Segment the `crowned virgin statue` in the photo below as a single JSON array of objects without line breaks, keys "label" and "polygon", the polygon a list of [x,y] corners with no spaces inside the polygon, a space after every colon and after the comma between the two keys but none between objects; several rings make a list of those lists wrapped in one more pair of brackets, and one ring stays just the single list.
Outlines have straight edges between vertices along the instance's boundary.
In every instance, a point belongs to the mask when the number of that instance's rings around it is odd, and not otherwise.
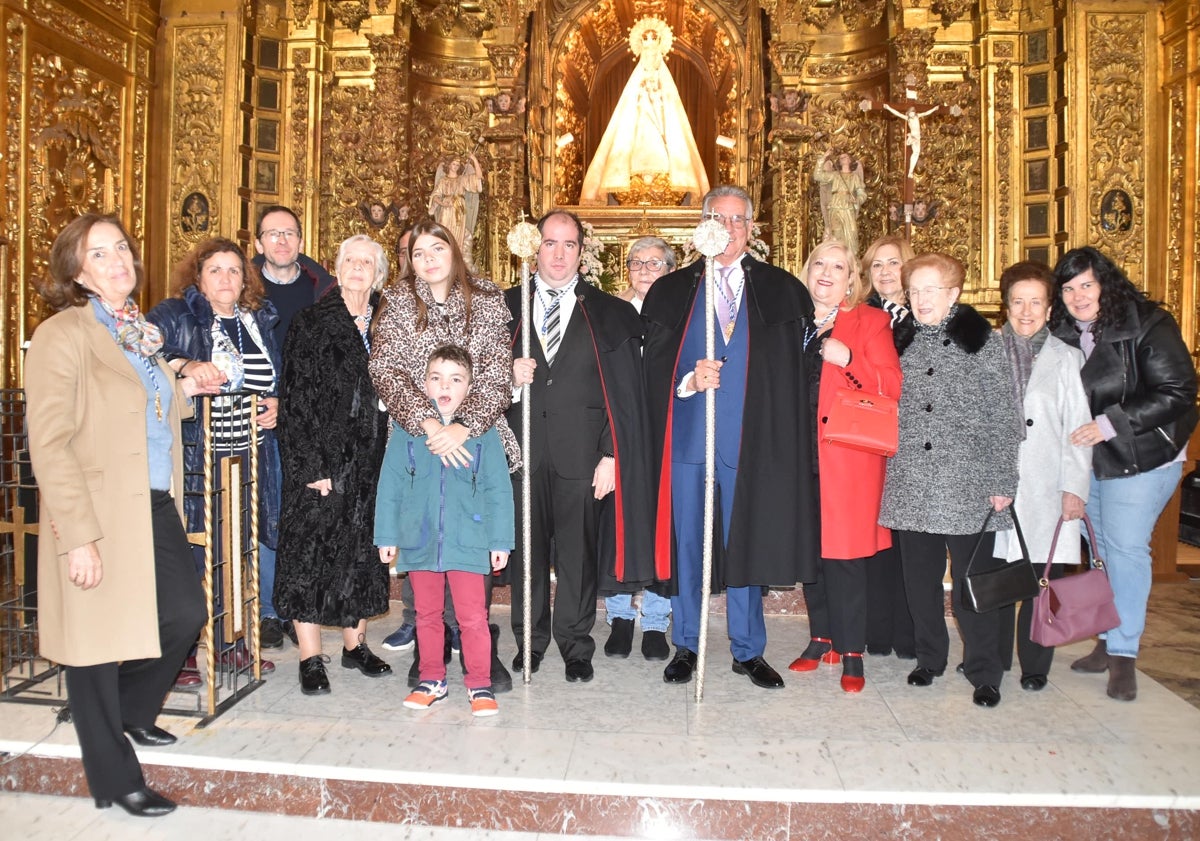
[{"label": "crowned virgin statue", "polygon": [[584,179],[580,204],[606,204],[610,193],[627,193],[640,182],[643,188],[656,183],[676,194],[691,193],[695,198],[709,191],[709,183],[690,125],[676,86],[665,61],[673,42],[673,32],[663,20],[649,16],[637,22],[630,30],[629,45],[638,62],[619,99]]}]

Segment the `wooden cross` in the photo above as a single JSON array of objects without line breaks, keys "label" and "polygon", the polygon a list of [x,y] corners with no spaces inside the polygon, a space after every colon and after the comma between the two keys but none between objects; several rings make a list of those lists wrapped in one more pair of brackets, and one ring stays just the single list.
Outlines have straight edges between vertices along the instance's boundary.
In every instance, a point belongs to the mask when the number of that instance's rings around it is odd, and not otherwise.
[{"label": "wooden cross", "polygon": [[25,508],[19,504],[14,504],[11,515],[11,522],[0,522],[0,534],[13,534],[14,579],[17,587],[22,588],[25,584],[25,538],[29,535],[38,535],[39,528],[37,523],[29,524],[24,520]]},{"label": "wooden cross", "polygon": [[910,238],[913,205],[915,200],[915,184],[914,173],[921,151],[921,119],[946,112],[955,117],[961,116],[963,110],[957,105],[931,104],[919,102],[916,93],[911,87],[906,87],[905,102],[899,103],[863,99],[859,106],[863,112],[880,110],[906,121],[905,146],[905,179],[903,193],[905,228],[905,236]]}]

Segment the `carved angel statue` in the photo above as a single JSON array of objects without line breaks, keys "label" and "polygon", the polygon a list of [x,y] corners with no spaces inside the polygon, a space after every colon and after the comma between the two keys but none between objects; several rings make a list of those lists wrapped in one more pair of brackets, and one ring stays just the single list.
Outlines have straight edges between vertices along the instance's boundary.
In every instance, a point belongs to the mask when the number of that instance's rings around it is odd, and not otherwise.
[{"label": "carved angel statue", "polygon": [[475,155],[471,153],[465,158],[453,157],[439,165],[435,177],[434,188],[429,200],[428,213],[439,223],[453,234],[468,265],[474,266],[472,257],[473,233],[478,215],[480,195],[483,189],[482,170]]},{"label": "carved angel statue", "polygon": [[867,196],[861,162],[853,160],[850,154],[843,152],[837,155],[837,167],[833,162],[834,151],[831,147],[822,157],[813,171],[813,180],[819,185],[821,209],[825,227],[824,239],[837,239],[847,246],[852,254],[858,254],[858,213]]}]

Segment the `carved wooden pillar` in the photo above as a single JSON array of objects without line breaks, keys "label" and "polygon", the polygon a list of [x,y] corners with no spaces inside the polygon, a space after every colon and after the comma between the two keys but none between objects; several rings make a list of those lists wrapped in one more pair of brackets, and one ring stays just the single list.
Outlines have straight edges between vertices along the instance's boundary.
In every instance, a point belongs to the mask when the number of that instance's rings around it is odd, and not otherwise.
[{"label": "carved wooden pillar", "polygon": [[[319,211],[319,177],[321,162],[320,126],[324,100],[324,72],[329,37],[321,7],[314,14],[309,0],[293,0],[291,6],[295,16],[289,21],[282,65],[285,71],[281,102],[282,122],[281,129],[279,203],[290,206],[302,220],[306,250],[316,252],[324,229]],[[260,201],[267,201],[269,196],[255,196]]]},{"label": "carved wooden pillar", "polygon": [[242,190],[249,188],[249,154],[241,144],[245,120],[242,60],[247,28],[239,0],[208,0],[202,4],[188,0],[170,0],[162,5],[165,64],[165,81],[160,90],[162,152],[167,201],[163,238],[167,247],[149,275],[163,285],[155,297],[163,297],[170,270],[198,241],[214,236],[237,238],[241,224]]},{"label": "carved wooden pillar", "polygon": [[998,279],[1003,269],[1021,258],[1019,243],[1022,223],[1020,147],[1015,137],[1019,108],[1018,74],[1020,62],[1019,12],[1009,0],[987,0],[982,5],[980,47],[981,118],[982,162],[979,185],[985,199],[981,204],[981,248],[978,257],[981,276],[991,303],[999,304]]},{"label": "carved wooden pillar", "polygon": [[[498,284],[505,285],[511,280],[513,261],[506,240],[507,232],[527,209],[525,146],[524,142],[526,98],[518,84],[525,57],[524,43],[488,43],[487,48],[499,92],[488,100],[489,124],[484,134],[487,145],[487,157],[490,162],[487,175],[486,228],[486,274]],[[523,32],[502,32],[503,37],[523,37]]]}]

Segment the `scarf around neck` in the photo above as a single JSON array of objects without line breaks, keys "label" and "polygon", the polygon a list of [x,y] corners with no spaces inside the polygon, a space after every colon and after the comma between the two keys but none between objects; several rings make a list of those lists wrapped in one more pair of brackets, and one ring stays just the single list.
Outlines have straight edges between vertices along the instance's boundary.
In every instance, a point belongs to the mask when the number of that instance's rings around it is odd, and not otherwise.
[{"label": "scarf around neck", "polygon": [[114,318],[116,341],[123,349],[139,356],[149,358],[155,356],[163,347],[163,338],[160,328],[147,320],[132,299],[127,299],[123,307],[117,311],[99,296],[94,296],[106,313]]}]

